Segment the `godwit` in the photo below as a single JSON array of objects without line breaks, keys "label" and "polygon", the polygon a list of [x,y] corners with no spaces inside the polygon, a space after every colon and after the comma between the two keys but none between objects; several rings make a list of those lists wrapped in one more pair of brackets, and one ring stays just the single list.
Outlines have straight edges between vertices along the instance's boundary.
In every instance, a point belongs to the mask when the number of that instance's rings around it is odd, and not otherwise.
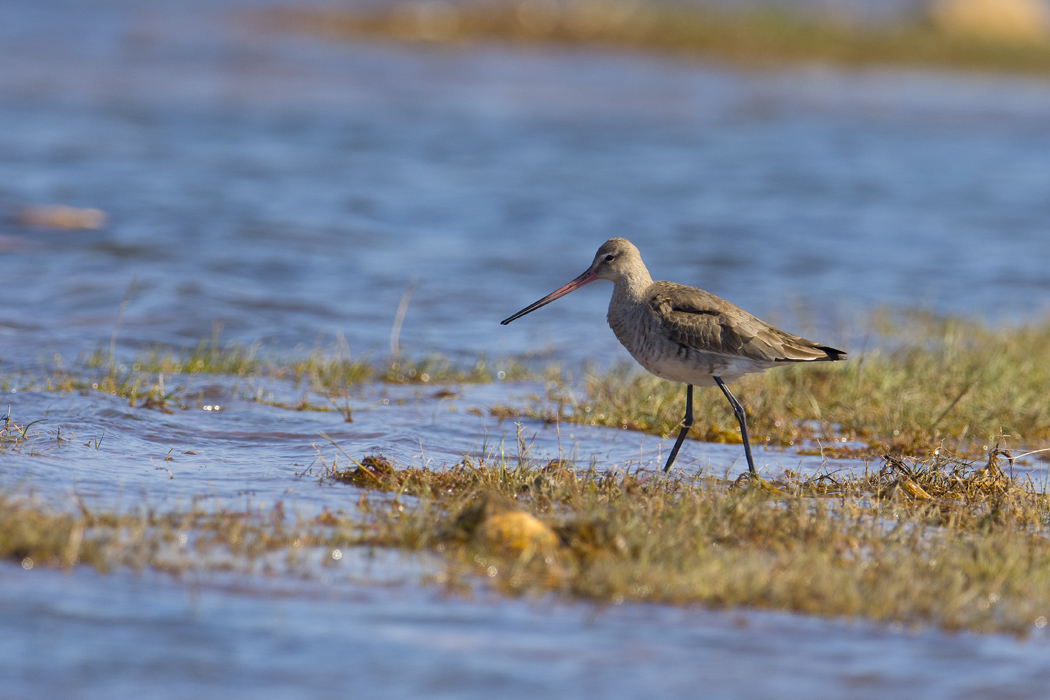
[{"label": "godwit", "polygon": [[738,422],[750,474],[757,475],[750,448],[744,409],[726,385],[746,374],[763,371],[786,363],[842,360],[847,353],[779,330],[727,301],[700,289],[665,281],[653,281],[635,246],[624,238],[611,238],[599,248],[590,267],[574,280],[501,322],[505,325],[597,279],[611,280],[615,284],[607,315],[608,323],[621,343],[644,368],[658,377],[686,384],[686,408],[681,429],[664,469],[669,470],[692,424],[693,386],[718,386],[730,403]]}]

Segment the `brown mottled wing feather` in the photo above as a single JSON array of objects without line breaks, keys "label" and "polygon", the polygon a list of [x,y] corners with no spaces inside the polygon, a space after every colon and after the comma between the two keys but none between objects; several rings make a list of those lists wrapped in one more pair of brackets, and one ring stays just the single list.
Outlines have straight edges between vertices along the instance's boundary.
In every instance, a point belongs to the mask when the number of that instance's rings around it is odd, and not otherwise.
[{"label": "brown mottled wing feather", "polygon": [[723,299],[702,290],[669,282],[656,282],[651,287],[650,306],[660,320],[668,337],[675,342],[698,351],[734,357],[742,357],[761,362],[788,362],[843,359],[846,353],[776,329]]}]

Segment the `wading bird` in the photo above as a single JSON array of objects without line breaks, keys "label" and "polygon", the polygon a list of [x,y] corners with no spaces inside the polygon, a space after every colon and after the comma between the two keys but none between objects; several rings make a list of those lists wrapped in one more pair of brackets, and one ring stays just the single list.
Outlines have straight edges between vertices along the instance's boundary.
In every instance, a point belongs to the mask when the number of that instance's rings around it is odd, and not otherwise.
[{"label": "wading bird", "polygon": [[599,248],[590,267],[574,280],[501,322],[505,325],[597,279],[606,279],[615,283],[606,319],[619,341],[642,366],[657,377],[686,384],[686,407],[681,429],[664,469],[669,470],[693,422],[692,408],[693,386],[718,386],[731,405],[737,420],[750,473],[757,476],[751,452],[744,409],[726,385],[746,374],[764,371],[787,363],[843,360],[847,353],[779,330],[725,300],[697,288],[665,281],[653,281],[636,247],[624,238],[611,238]]}]

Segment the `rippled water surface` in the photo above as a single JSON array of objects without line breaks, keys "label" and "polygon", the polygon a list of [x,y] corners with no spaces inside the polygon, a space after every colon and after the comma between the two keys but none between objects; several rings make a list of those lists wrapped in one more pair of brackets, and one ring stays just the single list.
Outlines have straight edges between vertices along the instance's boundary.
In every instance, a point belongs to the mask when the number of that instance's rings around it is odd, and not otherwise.
[{"label": "rippled water surface", "polygon": [[[572,50],[455,49],[336,43],[264,31],[251,14],[265,3],[6,1],[0,9],[0,374],[78,363],[97,348],[108,351],[119,309],[131,289],[117,332],[118,361],[156,344],[185,348],[213,335],[287,357],[342,348],[354,357],[386,355],[398,302],[413,289],[398,342],[406,354],[442,353],[458,361],[539,353],[569,365],[627,359],[603,321],[609,289],[594,285],[506,328],[497,321],[581,273],[602,241],[616,234],[636,242],[654,276],[701,286],[777,323],[850,347],[871,308],[916,308],[1010,323],[1043,317],[1050,301],[1050,166],[1050,86],[1021,79],[805,68],[770,74],[651,57]],[[353,583],[207,578],[199,582],[0,566],[0,620],[9,633],[0,642],[0,697],[373,696],[693,696],[702,687],[713,697],[1040,697],[1047,683],[1044,642],[894,630],[780,615],[622,606],[607,611],[546,601],[450,600],[418,585],[418,562],[397,559],[364,567]],[[247,400],[258,389],[293,402],[303,389],[274,379],[169,378],[196,390],[200,403],[168,415],[102,395],[8,392],[0,402],[21,424],[40,418],[33,453],[0,453],[0,483],[61,503],[69,492],[108,505],[184,503],[193,497],[268,504],[279,499],[307,514],[356,502],[352,489],[298,476],[319,458],[335,455],[323,432],[355,455],[380,451],[401,463],[440,465],[514,439],[513,428],[472,409],[523,401],[537,384],[436,387],[366,386],[351,397],[353,423],[334,413],[296,412]],[[659,463],[669,443],[633,432],[528,424],[538,453],[644,466]],[[98,208],[108,217],[101,230],[61,231],[22,224],[24,208],[45,203]],[[689,442],[678,463],[719,473],[740,470],[739,447]],[[760,450],[762,467],[817,468],[819,460]]]}]

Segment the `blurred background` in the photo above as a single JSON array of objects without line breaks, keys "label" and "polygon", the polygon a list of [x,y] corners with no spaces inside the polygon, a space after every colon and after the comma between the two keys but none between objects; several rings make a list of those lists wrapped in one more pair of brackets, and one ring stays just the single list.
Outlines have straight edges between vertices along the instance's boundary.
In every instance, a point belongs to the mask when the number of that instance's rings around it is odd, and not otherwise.
[{"label": "blurred background", "polygon": [[332,346],[343,336],[352,354],[386,352],[398,302],[413,288],[399,343],[404,352],[505,356],[538,350],[563,359],[625,359],[603,323],[608,294],[599,284],[505,329],[497,321],[580,273],[604,239],[621,235],[637,243],[654,277],[700,286],[794,331],[821,330],[824,342],[841,343],[871,308],[915,309],[1013,323],[1047,311],[1050,203],[1050,61],[1048,7],[1040,0],[939,0],[668,3],[577,0],[474,4],[317,1],[6,0],[0,11],[0,354],[15,366],[57,353],[71,358],[108,342],[117,311],[134,279],[121,327],[121,348],[157,343],[184,346],[212,336],[286,349]]}]

